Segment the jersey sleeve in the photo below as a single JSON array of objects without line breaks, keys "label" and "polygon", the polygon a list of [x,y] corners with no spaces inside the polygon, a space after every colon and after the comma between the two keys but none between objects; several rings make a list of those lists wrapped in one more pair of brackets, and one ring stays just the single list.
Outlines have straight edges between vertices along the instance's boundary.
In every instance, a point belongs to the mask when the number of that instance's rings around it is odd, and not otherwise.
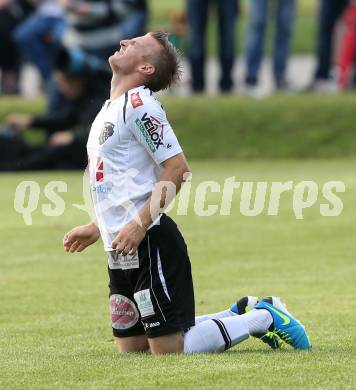
[{"label": "jersey sleeve", "polygon": [[166,115],[163,109],[157,101],[153,101],[149,104],[142,104],[136,107],[132,106],[128,108],[126,124],[137,140],[146,150],[150,155],[156,164],[160,164],[166,160],[182,152],[182,149],[175,135],[173,130],[166,117]]}]

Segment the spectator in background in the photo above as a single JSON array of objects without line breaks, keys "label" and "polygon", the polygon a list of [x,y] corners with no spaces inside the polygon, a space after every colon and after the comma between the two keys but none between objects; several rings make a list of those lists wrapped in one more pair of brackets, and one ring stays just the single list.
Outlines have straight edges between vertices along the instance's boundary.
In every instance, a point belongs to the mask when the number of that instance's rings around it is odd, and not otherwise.
[{"label": "spectator in background", "polygon": [[[91,124],[107,96],[107,92],[110,85],[111,74],[104,65],[100,66],[97,61],[91,61],[90,57],[80,54],[77,49],[60,49],[55,60],[55,75],[60,91],[65,98],[63,105],[58,111],[36,116],[16,114],[8,115],[7,122],[11,130],[5,135],[0,136],[0,171],[26,170],[59,169],[82,169],[86,164],[86,143]],[[35,147],[27,145],[16,132],[25,131],[28,127],[42,129],[47,133],[48,140],[45,146]]]},{"label": "spectator in background", "polygon": [[335,92],[337,88],[335,83],[330,80],[330,71],[332,59],[332,53],[333,39],[336,23],[341,16],[343,12],[349,4],[349,0],[320,0],[319,25],[317,51],[317,67],[311,89],[322,93]]},{"label": "spectator in background", "polygon": [[88,53],[101,58],[105,60],[118,48],[120,40],[127,39],[144,34],[146,28],[147,16],[147,7],[146,0],[87,0],[83,1],[69,0],[60,0],[66,11],[70,26],[66,31],[64,35],[63,42],[67,47],[80,47]]},{"label": "spectator in background", "polygon": [[258,81],[258,77],[263,57],[263,50],[266,33],[266,29],[269,16],[269,6],[274,5],[273,12],[276,24],[273,57],[273,72],[276,90],[283,90],[288,87],[286,79],[286,71],[290,45],[295,17],[295,0],[250,0],[250,20],[247,34],[246,47],[246,63],[247,73],[245,78],[246,90],[246,94],[258,97],[259,91],[257,87]]},{"label": "spectator in background", "polygon": [[60,42],[67,24],[64,15],[63,9],[57,0],[39,0],[36,12],[20,24],[14,32],[14,37],[22,52],[26,58],[36,66],[45,82],[50,80],[52,73],[52,60],[53,54]]},{"label": "spectator in background", "polygon": [[33,10],[33,6],[29,0],[0,0],[0,69],[2,74],[1,77],[1,93],[6,94],[14,94],[18,93],[18,84],[20,64],[20,56],[16,45],[13,39],[12,34],[13,31],[20,22]]},{"label": "spectator in background", "polygon": [[[193,91],[198,93],[204,91],[205,85],[205,54],[206,50],[205,39],[207,23],[209,5],[211,5],[211,0],[188,0],[187,7],[189,34],[190,48],[189,52],[192,74],[192,87]],[[234,63],[235,51],[235,26],[239,5],[239,0],[217,0],[219,29],[219,54],[221,69],[221,76],[219,85],[222,92],[229,92],[233,87],[232,72]]]},{"label": "spectator in background", "polygon": [[349,5],[343,14],[343,33],[341,37],[340,49],[338,55],[337,62],[338,88],[341,90],[345,90],[350,87],[356,88],[354,84],[355,80],[351,80],[353,75],[355,78],[356,50],[356,0],[351,0]]}]

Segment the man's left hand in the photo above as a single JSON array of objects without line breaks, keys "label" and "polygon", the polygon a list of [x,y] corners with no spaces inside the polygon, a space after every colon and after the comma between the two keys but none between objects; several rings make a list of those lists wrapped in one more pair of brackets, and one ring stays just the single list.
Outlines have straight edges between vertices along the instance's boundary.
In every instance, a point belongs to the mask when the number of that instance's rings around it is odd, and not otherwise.
[{"label": "man's left hand", "polygon": [[123,227],[115,238],[112,243],[112,248],[119,254],[124,256],[129,255],[133,255],[137,251],[138,247],[144,238],[146,234],[146,229],[137,222],[133,220],[128,224],[124,227]]}]

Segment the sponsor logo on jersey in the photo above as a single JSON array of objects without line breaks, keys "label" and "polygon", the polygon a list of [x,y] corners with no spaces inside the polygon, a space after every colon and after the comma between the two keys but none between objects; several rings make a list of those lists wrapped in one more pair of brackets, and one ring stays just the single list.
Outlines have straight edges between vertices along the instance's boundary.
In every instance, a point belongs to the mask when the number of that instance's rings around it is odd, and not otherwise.
[{"label": "sponsor logo on jersey", "polygon": [[151,300],[150,291],[149,289],[145,289],[137,292],[134,294],[134,298],[137,304],[139,310],[141,314],[141,317],[146,317],[151,316],[155,314],[152,302]]},{"label": "sponsor logo on jersey", "polygon": [[96,185],[98,186],[93,185],[91,186],[92,192],[94,192],[102,194],[111,194],[112,192],[112,188],[107,186],[101,185]]},{"label": "sponsor logo on jersey", "polygon": [[133,108],[136,108],[142,105],[143,105],[142,99],[141,98],[139,94],[139,92],[135,92],[130,95],[131,105],[132,103]]},{"label": "sponsor logo on jersey", "polygon": [[129,255],[125,256],[119,254],[114,251],[110,252],[108,259],[109,261],[109,268],[112,269],[123,269],[121,270],[135,269],[139,268],[139,262],[138,251],[136,251],[133,255]]},{"label": "sponsor logo on jersey", "polygon": [[95,177],[96,175],[96,182],[103,182],[104,180],[104,163],[101,157],[98,157],[97,160],[96,168],[96,172]]},{"label": "sponsor logo on jersey", "polygon": [[160,146],[164,146],[163,139],[164,135],[163,130],[163,126],[160,121],[153,116],[148,116],[147,111],[140,119],[138,118],[134,121],[140,130],[150,148],[153,153],[158,150]]},{"label": "sponsor logo on jersey", "polygon": [[114,124],[110,122],[105,122],[103,126],[103,128],[99,137],[99,144],[102,145],[106,142],[108,138],[112,136],[114,133]]},{"label": "sponsor logo on jersey", "polygon": [[121,330],[130,328],[138,322],[139,318],[139,313],[133,301],[126,297],[122,295],[118,294],[114,294],[110,296],[110,309],[112,324],[113,329]]},{"label": "sponsor logo on jersey", "polygon": [[156,150],[155,146],[149,134],[146,130],[143,124],[140,120],[139,118],[136,118],[135,122],[145,140],[149,147],[149,148],[153,154],[154,152],[155,154]]}]

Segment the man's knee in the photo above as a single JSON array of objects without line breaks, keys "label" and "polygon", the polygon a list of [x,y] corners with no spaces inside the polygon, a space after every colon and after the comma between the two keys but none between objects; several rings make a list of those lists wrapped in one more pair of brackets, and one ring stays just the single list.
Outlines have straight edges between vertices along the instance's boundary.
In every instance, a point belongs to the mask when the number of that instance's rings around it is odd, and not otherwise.
[{"label": "man's knee", "polygon": [[148,351],[149,347],[148,341],[146,335],[139,335],[141,336],[127,337],[115,337],[115,344],[118,351],[118,352],[122,353],[137,352],[144,352]]},{"label": "man's knee", "polygon": [[171,334],[167,335],[148,339],[150,350],[152,354],[159,354],[180,353],[184,353],[184,335],[180,332]]}]

